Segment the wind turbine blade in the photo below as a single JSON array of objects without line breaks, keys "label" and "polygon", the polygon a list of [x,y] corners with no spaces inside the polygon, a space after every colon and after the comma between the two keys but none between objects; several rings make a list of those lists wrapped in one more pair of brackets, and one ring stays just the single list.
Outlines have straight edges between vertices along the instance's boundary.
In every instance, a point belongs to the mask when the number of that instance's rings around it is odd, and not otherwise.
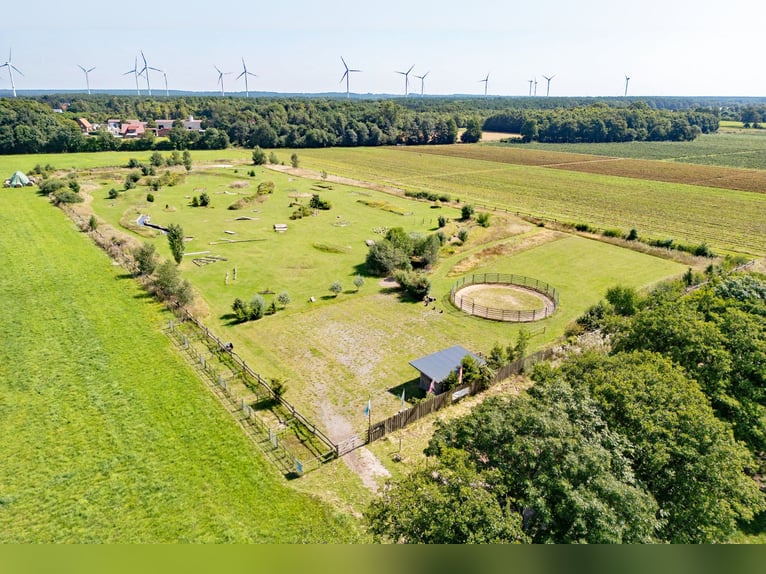
[{"label": "wind turbine blade", "polygon": [[348,71],[348,67],[345,61],[341,55],[341,59],[343,63],[343,64],[347,71]]},{"label": "wind turbine blade", "polygon": [[244,71],[240,73],[235,79],[237,80],[246,74],[246,72]]},{"label": "wind turbine blade", "polygon": [[14,65],[10,64],[9,65],[10,67],[21,75],[23,76],[24,74],[17,68]]},{"label": "wind turbine blade", "polygon": [[86,70],[83,66],[79,65],[77,66],[84,72],[86,72]]},{"label": "wind turbine blade", "polygon": [[94,70],[96,69],[95,65],[94,67],[89,68],[91,69],[86,70],[87,73],[89,73]]},{"label": "wind turbine blade", "polygon": [[406,73],[407,74],[409,74],[412,70],[414,67],[414,63],[408,70]]}]

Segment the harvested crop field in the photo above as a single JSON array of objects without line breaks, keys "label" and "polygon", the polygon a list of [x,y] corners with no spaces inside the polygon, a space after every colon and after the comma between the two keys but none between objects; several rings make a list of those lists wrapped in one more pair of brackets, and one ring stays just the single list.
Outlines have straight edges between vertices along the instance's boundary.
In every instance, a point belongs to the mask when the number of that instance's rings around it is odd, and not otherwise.
[{"label": "harvested crop field", "polygon": [[693,185],[762,193],[766,193],[766,171],[732,168],[685,163],[612,157],[520,148],[516,146],[494,146],[443,146],[428,148],[403,148],[407,151],[453,157],[491,161],[516,165],[538,166],[601,175],[607,175],[673,183],[681,183]]}]

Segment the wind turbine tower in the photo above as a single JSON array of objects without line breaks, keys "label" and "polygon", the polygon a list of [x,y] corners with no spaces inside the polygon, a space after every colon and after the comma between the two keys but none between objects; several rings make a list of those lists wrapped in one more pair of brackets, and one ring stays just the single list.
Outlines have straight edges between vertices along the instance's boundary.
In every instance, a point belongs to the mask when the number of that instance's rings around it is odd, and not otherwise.
[{"label": "wind turbine tower", "polygon": [[406,72],[398,71],[394,72],[401,75],[404,75],[405,79],[405,89],[404,96],[406,97],[408,94],[408,78],[409,74],[415,66],[413,64]]},{"label": "wind turbine tower", "polygon": [[162,75],[163,73],[165,87],[166,97],[169,97],[168,83],[167,79],[167,75],[163,70]]},{"label": "wind turbine tower", "polygon": [[550,84],[551,80],[556,76],[554,74],[553,76],[547,77],[548,76],[543,76],[547,82],[546,97],[550,96],[549,95],[550,88]]},{"label": "wind turbine tower", "polygon": [[85,73],[87,92],[90,96],[91,92],[89,84],[89,73],[95,69],[95,67],[92,67],[88,69],[80,65],[77,66]]},{"label": "wind turbine tower", "polygon": [[244,58],[242,58],[243,70],[237,77],[237,80],[244,76],[246,92],[246,98],[249,98],[248,80],[248,76],[258,77],[255,74],[248,71],[245,63]]},{"label": "wind turbine tower", "polygon": [[624,97],[627,97],[628,87],[629,82],[631,78],[626,74],[625,77],[625,84]]},{"label": "wind turbine tower", "polygon": [[430,71],[427,72],[421,76],[416,75],[416,77],[420,79],[421,81],[421,97],[423,97],[424,93],[424,79],[429,75]]},{"label": "wind turbine tower", "polygon": [[342,83],[345,78],[346,82],[346,94],[348,99],[350,96],[350,73],[360,72],[363,70],[355,69],[350,69],[347,65],[345,61],[341,55],[341,60],[342,60],[345,70],[345,71],[340,81]]},{"label": "wind turbine tower", "polygon": [[534,95],[536,98],[537,94],[537,88],[538,82],[535,76],[534,83]]},{"label": "wind turbine tower", "polygon": [[140,74],[137,67],[137,58],[135,58],[134,61],[134,67],[133,69],[122,74],[122,75],[133,74],[135,75],[136,87],[137,91],[137,95],[141,96],[140,90],[139,81],[138,79]]},{"label": "wind turbine tower", "polygon": [[219,75],[218,76],[218,82],[216,83],[220,84],[221,90],[221,97],[225,96],[223,75],[227,75],[231,73],[232,72],[223,72],[216,66],[214,66]]},{"label": "wind turbine tower", "polygon": [[23,76],[24,74],[17,68],[12,64],[12,53],[9,49],[9,58],[4,64],[0,65],[0,68],[7,67],[11,84],[13,97],[17,97],[13,75],[14,70]]},{"label": "wind turbine tower", "polygon": [[532,86],[534,81],[535,80],[531,79],[529,81],[528,79],[529,87],[529,95],[531,98],[532,94]]},{"label": "wind turbine tower", "polygon": [[487,96],[488,88],[489,72],[486,77],[478,82],[481,83],[483,82],[485,85],[484,94],[485,98]]},{"label": "wind turbine tower", "polygon": [[152,67],[148,66],[147,61],[144,54],[141,49],[141,55],[144,63],[144,67],[138,74],[144,74],[146,79],[147,87],[147,92],[149,96],[151,96],[151,92],[149,74],[149,70],[156,71],[162,73],[162,70]]}]

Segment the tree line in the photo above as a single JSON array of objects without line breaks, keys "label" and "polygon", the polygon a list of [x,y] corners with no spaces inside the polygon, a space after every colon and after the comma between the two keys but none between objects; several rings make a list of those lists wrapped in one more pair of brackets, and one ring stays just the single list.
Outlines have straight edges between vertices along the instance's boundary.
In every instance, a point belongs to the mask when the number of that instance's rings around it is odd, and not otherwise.
[{"label": "tree line", "polygon": [[590,309],[579,321],[608,335],[603,346],[580,349],[556,363],[539,365],[532,374],[535,385],[519,395],[490,397],[465,416],[438,424],[426,452],[428,460],[406,477],[391,482],[365,512],[368,528],[377,539],[399,542],[485,543],[498,542],[566,543],[577,542],[605,543],[642,542],[702,543],[727,542],[738,529],[766,510],[766,503],[754,476],[762,471],[766,435],[766,277],[755,275],[714,276],[709,284],[683,297],[685,281],[664,285],[646,297],[620,285],[609,290],[605,301]]},{"label": "tree line", "polygon": [[[99,95],[46,95],[37,98],[0,99],[0,154],[124,150],[221,149],[231,145],[268,148],[302,148],[307,147],[447,144],[457,142],[459,130],[464,129],[464,141],[476,141],[484,129],[520,133],[525,122],[532,139],[544,141],[629,141],[635,139],[687,139],[717,129],[717,108],[693,106],[694,100],[656,98],[639,101],[617,98],[431,98],[357,99],[309,97],[224,98],[207,96],[151,97]],[[141,138],[119,139],[102,129],[86,138],[74,121],[82,117],[103,127],[108,119],[146,121],[151,129],[157,119],[177,120],[167,139],[156,140],[150,132]],[[202,120],[203,132],[186,130],[180,123],[190,116]]]},{"label": "tree line", "polygon": [[603,104],[597,104],[585,107],[527,110],[515,109],[488,117],[483,124],[483,130],[520,134],[524,142],[535,141],[551,143],[654,141],[686,141],[695,139],[700,133],[717,132],[719,125],[718,115],[714,110],[703,108],[675,111],[653,109],[644,102],[635,102],[626,107],[610,107]]}]

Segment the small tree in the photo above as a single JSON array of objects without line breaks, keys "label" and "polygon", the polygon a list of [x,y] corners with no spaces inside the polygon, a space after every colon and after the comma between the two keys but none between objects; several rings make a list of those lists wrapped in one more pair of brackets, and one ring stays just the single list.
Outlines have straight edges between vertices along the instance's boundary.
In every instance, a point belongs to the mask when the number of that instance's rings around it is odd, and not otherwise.
[{"label": "small tree", "polygon": [[95,215],[91,215],[88,223],[88,227],[90,231],[94,231],[97,229],[98,225],[98,220]]},{"label": "small tree", "polygon": [[209,195],[205,192],[202,192],[200,196],[199,197],[199,205],[202,207],[207,207],[210,203],[210,199]]},{"label": "small tree", "polygon": [[150,158],[150,162],[152,166],[157,167],[163,166],[165,163],[164,159],[162,155],[158,150],[152,153]]},{"label": "small tree", "polygon": [[144,243],[133,251],[133,256],[138,267],[138,271],[140,275],[151,275],[155,270],[157,265],[156,258],[156,249],[154,244],[148,243]]},{"label": "small tree", "polygon": [[250,303],[250,319],[257,320],[263,317],[265,313],[266,309],[266,303],[264,299],[261,295],[255,295],[252,299]]},{"label": "small tree", "polygon": [[268,158],[268,162],[271,164],[278,164],[279,160],[275,152],[271,151]]},{"label": "small tree", "polygon": [[282,307],[286,307],[291,301],[291,299],[288,293],[289,292],[284,291],[280,293],[279,293],[277,297],[277,301]]},{"label": "small tree", "polygon": [[468,229],[464,228],[463,228],[458,231],[457,237],[462,242],[460,243],[464,243],[468,240],[469,234]]},{"label": "small tree", "polygon": [[167,236],[171,252],[176,263],[180,264],[185,250],[184,237],[184,233],[182,227],[177,224],[170,224],[168,227]]},{"label": "small tree", "polygon": [[299,159],[298,154],[294,152],[291,156],[291,165],[294,169],[299,167]]},{"label": "small tree", "polygon": [[184,166],[187,173],[191,171],[192,167],[192,159],[191,154],[188,150],[184,150],[182,157],[182,161]]},{"label": "small tree", "polygon": [[146,201],[150,203],[153,203],[155,199],[154,195],[151,193],[147,193],[146,197]]},{"label": "small tree", "polygon": [[246,302],[240,298],[236,298],[232,305],[232,309],[238,321],[241,322],[247,321],[250,317],[250,309]]},{"label": "small tree", "polygon": [[363,286],[365,282],[363,278],[359,275],[356,275],[353,280],[353,282],[358,292],[362,286]]},{"label": "small tree", "polygon": [[265,152],[259,146],[255,146],[255,147],[252,153],[252,160],[254,165],[263,165],[266,161],[267,157]]},{"label": "small tree", "polygon": [[485,228],[489,227],[490,223],[490,214],[487,212],[482,212],[478,214],[476,218],[477,222],[480,226]]},{"label": "small tree", "polygon": [[446,217],[442,215],[441,214],[438,218],[438,227],[441,228],[445,227],[448,221]]},{"label": "small tree", "polygon": [[502,367],[507,363],[508,359],[506,351],[499,343],[495,343],[489,354],[487,358],[487,363],[489,367],[496,370]]},{"label": "small tree", "polygon": [[336,298],[338,294],[342,292],[343,288],[341,283],[337,281],[334,281],[329,288],[330,292],[332,292]]},{"label": "small tree", "polygon": [[474,212],[475,211],[473,206],[469,204],[464,204],[461,209],[461,215],[463,220],[465,221],[469,220],[473,216]]},{"label": "small tree", "polygon": [[119,194],[119,193],[115,188],[111,188],[108,193],[108,198],[113,200],[114,199],[118,198]]}]

